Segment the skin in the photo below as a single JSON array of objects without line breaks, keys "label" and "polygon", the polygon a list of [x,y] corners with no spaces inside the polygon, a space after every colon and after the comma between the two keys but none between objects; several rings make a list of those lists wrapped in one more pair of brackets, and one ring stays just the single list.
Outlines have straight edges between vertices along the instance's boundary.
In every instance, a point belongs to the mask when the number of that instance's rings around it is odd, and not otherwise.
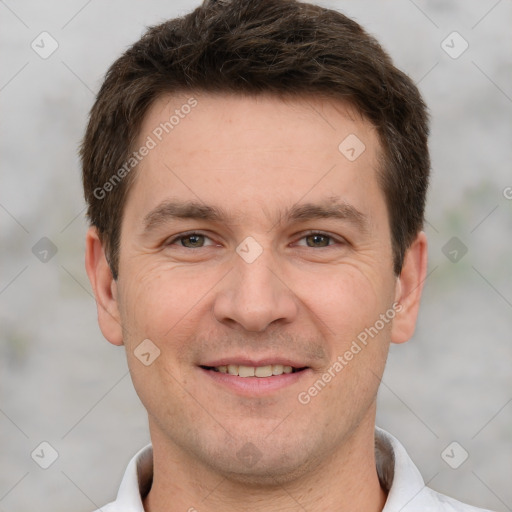
[{"label": "skin", "polygon": [[[383,193],[377,182],[378,135],[371,125],[348,105],[318,98],[279,99],[274,97],[194,94],[199,104],[142,160],[124,208],[120,244],[119,278],[114,282],[95,228],[88,230],[86,267],[97,300],[99,324],[106,339],[116,345],[124,344],[135,389],[147,410],[154,451],[154,484],[144,503],[146,511],[262,511],[382,511],[386,497],[375,470],[374,439],[376,395],[391,342],[402,343],[413,335],[426,268],[427,245],[424,233],[419,233],[407,252],[401,276],[394,275],[389,220]],[[287,386],[268,392],[235,390],[216,381],[201,365],[227,357],[254,359],[290,358],[308,368]],[[306,405],[299,402],[298,393],[306,391],[349,349],[356,337],[396,304],[400,310]],[[218,208],[225,219],[155,217],[147,228],[148,214],[167,201],[193,202]],[[159,98],[147,112],[140,134],[139,144],[188,100],[188,95]],[[344,205],[345,217],[286,218],[286,210],[309,203],[323,208]],[[365,152],[351,162],[337,148],[350,133],[365,143]],[[161,354],[147,367],[134,354],[136,347],[147,338],[159,348]],[[235,250],[247,237],[252,237],[263,251],[252,263],[245,261]],[[204,237],[175,239],[178,234],[192,231]],[[248,447],[256,454],[252,461],[238,455]]]}]

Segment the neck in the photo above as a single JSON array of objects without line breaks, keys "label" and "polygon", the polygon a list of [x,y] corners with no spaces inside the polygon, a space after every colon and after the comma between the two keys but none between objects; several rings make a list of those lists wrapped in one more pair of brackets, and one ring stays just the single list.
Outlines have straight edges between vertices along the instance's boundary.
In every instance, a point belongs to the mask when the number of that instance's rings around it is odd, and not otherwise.
[{"label": "neck", "polygon": [[276,512],[296,510],[307,510],[313,512],[351,512],[358,509],[367,512],[382,512],[386,499],[386,494],[380,485],[376,469],[374,446],[374,417],[371,422],[361,423],[341,447],[311,471],[286,483],[269,486],[253,485],[236,481],[218,474],[194,460],[168,441],[157,429],[151,429],[154,453],[154,471],[152,489],[144,501],[145,512],[239,512],[241,508],[246,512],[267,511]]}]

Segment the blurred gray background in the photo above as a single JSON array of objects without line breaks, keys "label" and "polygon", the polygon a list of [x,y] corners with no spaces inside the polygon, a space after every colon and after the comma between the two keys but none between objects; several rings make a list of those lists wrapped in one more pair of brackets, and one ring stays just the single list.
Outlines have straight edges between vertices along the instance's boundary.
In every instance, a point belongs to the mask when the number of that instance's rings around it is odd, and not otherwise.
[{"label": "blurred gray background", "polygon": [[[190,10],[198,2],[151,0],[140,2],[87,0],[52,1],[0,0],[0,53],[1,150],[0,225],[1,247],[0,288],[0,512],[88,512],[113,499],[129,458],[149,440],[145,413],[131,385],[123,350],[106,343],[96,324],[96,311],[83,263],[85,224],[77,149],[94,96],[110,63],[145,31],[145,27]],[[464,501],[500,512],[512,511],[512,241],[512,0],[434,0],[352,1],[332,0],[321,4],[342,10],[379,38],[399,66],[417,82],[431,110],[433,175],[427,212],[430,264],[417,331],[410,343],[393,347],[380,392],[378,422],[402,441],[431,487]],[[59,455],[48,469],[40,468]]]}]

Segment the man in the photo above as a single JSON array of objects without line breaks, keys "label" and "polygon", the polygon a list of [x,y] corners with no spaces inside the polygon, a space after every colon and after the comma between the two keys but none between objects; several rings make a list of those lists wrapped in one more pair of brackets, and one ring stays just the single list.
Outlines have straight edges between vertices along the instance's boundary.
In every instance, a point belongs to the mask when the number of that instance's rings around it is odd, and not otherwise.
[{"label": "man", "polygon": [[375,426],[376,396],[390,344],[405,342],[413,335],[427,263],[427,244],[422,225],[429,170],[427,111],[413,81],[395,68],[378,43],[351,20],[337,12],[290,0],[209,1],[188,15],[152,28],[110,68],[91,113],[82,148],[84,186],[91,226],[86,239],[86,267],[97,300],[99,325],[108,342],[125,346],[133,384],[148,413],[152,444],[130,462],[116,501],[102,509],[106,512],[245,511],[477,511],[428,489],[398,440]]}]

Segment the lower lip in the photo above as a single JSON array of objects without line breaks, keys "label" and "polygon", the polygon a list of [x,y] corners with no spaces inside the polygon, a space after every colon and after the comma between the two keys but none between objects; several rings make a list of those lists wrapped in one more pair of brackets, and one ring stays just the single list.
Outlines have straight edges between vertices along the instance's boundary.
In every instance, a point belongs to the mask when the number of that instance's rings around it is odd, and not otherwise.
[{"label": "lower lip", "polygon": [[259,396],[266,395],[292,385],[305,377],[310,373],[310,369],[306,369],[299,372],[284,374],[268,377],[242,377],[199,368],[204,374],[215,382],[224,387],[239,394],[247,396]]}]

